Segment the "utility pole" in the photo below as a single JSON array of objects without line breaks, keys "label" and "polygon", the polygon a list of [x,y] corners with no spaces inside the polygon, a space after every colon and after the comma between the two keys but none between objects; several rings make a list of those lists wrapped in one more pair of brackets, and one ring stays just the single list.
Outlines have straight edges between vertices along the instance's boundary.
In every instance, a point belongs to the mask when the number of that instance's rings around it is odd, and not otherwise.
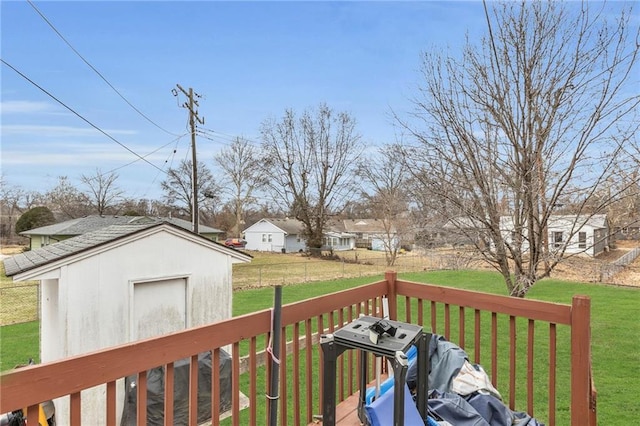
[{"label": "utility pole", "polygon": [[[191,133],[192,165],[192,231],[195,233],[199,233],[199,208],[198,204],[197,165],[196,140],[196,121],[201,124],[204,124],[204,118],[200,118],[197,111],[194,107],[199,107],[198,101],[193,97],[201,97],[196,93],[194,93],[192,88],[189,88],[187,92],[180,84],[176,84],[177,88],[188,98],[188,102],[186,102],[181,106],[189,110],[189,120]],[[178,96],[178,92],[174,88],[173,92],[174,96]]]}]

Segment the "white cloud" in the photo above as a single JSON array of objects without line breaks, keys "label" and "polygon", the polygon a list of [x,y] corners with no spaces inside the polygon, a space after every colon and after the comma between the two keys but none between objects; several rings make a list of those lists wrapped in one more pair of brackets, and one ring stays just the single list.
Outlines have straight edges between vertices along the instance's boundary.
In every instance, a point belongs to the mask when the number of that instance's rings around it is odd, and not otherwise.
[{"label": "white cloud", "polygon": [[46,102],[22,101],[5,101],[0,103],[0,111],[2,114],[23,113],[29,113],[46,112],[52,110],[52,105]]},{"label": "white cloud", "polygon": [[[36,125],[2,125],[2,131],[3,135],[29,135],[43,137],[59,137],[90,136],[101,135],[102,133],[95,129],[90,127],[55,126]],[[102,129],[109,135],[133,135],[138,133],[133,130]]]},{"label": "white cloud", "polygon": [[[143,160],[114,143],[102,144],[81,143],[77,144],[71,143],[63,143],[61,144],[46,144],[32,145],[27,149],[20,147],[3,148],[2,161],[3,166],[25,166],[52,169],[59,167],[70,167],[92,165],[108,167],[122,166],[134,161],[143,163]],[[149,149],[143,146],[132,146],[131,148],[150,161],[161,165],[166,158],[168,148],[154,154],[145,156]]]}]

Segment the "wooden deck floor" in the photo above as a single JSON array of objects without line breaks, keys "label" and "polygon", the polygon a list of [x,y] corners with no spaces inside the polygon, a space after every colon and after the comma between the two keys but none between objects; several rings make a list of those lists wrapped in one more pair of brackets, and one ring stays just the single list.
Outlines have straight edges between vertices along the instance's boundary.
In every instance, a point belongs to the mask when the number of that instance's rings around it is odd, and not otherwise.
[{"label": "wooden deck floor", "polygon": [[[361,426],[362,424],[357,415],[357,409],[359,394],[357,391],[356,393],[350,396],[336,406],[336,426]],[[321,420],[317,420],[309,424],[309,426],[317,426],[323,424]]]}]

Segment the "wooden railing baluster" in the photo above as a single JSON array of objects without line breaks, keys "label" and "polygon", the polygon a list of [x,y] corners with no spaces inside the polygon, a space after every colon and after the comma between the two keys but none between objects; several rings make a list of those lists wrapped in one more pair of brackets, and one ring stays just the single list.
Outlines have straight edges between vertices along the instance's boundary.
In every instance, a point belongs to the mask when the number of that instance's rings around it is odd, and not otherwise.
[{"label": "wooden railing baluster", "polygon": [[174,423],[174,379],[174,363],[169,363],[165,365],[165,393],[164,398],[165,416],[165,420],[164,422],[165,426],[172,426]]},{"label": "wooden railing baluster", "polygon": [[[323,354],[320,345],[316,345],[319,356],[318,357],[318,365],[319,377],[323,377]],[[320,380],[318,389],[318,412],[320,412],[323,406],[323,385],[322,380]],[[318,336],[324,335],[324,325],[323,316],[322,314],[317,317],[317,328]]]},{"label": "wooden railing baluster", "polygon": [[516,318],[513,316],[509,316],[509,343],[510,347],[509,356],[509,367],[510,371],[509,378],[509,407],[513,410],[515,409],[516,393],[516,350],[517,346],[516,337]]},{"label": "wooden railing baluster", "polygon": [[491,316],[491,378],[492,384],[496,389],[498,386],[498,362],[497,333],[497,313],[492,311]]},{"label": "wooden railing baluster", "polygon": [[480,365],[481,361],[481,314],[480,310],[476,309],[474,311],[474,362]]},{"label": "wooden railing baluster", "polygon": [[313,420],[313,410],[312,371],[312,357],[313,345],[311,345],[312,337],[311,324],[312,326],[311,318],[308,318],[305,322],[305,329],[306,345],[305,349],[306,361],[305,363],[306,371],[305,377],[306,391],[307,424]]},{"label": "wooden railing baluster", "polygon": [[239,426],[240,418],[239,414],[240,410],[240,394],[239,375],[240,377],[239,369],[240,361],[239,363],[240,353],[239,342],[235,342],[232,346],[232,371],[231,380],[232,384],[231,388],[232,396],[231,394],[232,406],[232,424],[235,426]]},{"label": "wooden railing baluster", "polygon": [[[293,330],[293,352],[292,356],[293,364],[293,375],[298,378],[302,376],[300,369],[300,322],[295,322]],[[294,424],[298,425],[301,424],[301,413],[302,411],[300,393],[300,381],[295,379],[293,381],[293,399],[294,403],[293,408]]]},{"label": "wooden railing baluster", "polygon": [[437,331],[436,325],[437,313],[436,302],[432,300],[430,304],[431,308],[431,332],[435,334]]},{"label": "wooden railing baluster", "polygon": [[463,306],[459,306],[459,346],[463,349],[465,349],[465,311]]},{"label": "wooden railing baluster", "polygon": [[557,354],[556,343],[557,335],[556,324],[550,322],[549,327],[549,400],[548,421],[550,426],[555,426],[556,398],[556,378]]},{"label": "wooden railing baluster", "polygon": [[[147,408],[147,373],[146,370],[138,373],[136,391],[137,389],[137,424],[143,425],[146,424],[147,414],[146,406]],[[78,392],[77,397],[77,416],[80,416],[80,395]],[[73,419],[74,413],[73,403],[74,399],[72,394],[71,403],[71,408],[72,426],[74,423]]]},{"label": "wooden railing baluster", "polygon": [[286,375],[287,373],[287,348],[286,350],[287,343],[287,331],[286,327],[282,327],[281,334],[282,338],[281,340],[279,360],[280,360],[279,373],[279,393],[280,419],[280,426],[287,426],[287,418],[288,420],[287,411],[288,396],[287,388],[288,384]]},{"label": "wooden railing baluster", "polygon": [[111,381],[106,384],[106,426],[116,426],[116,381]]},{"label": "wooden railing baluster", "polygon": [[527,355],[527,413],[532,416],[534,415],[534,384],[533,380],[534,372],[534,331],[535,329],[534,320],[530,319],[528,321]]},{"label": "wooden railing baluster", "polygon": [[444,335],[446,339],[450,341],[450,306],[447,302],[444,305],[444,315],[445,329],[445,333]]},{"label": "wooden railing baluster", "polygon": [[[39,419],[39,411],[40,409],[39,404],[38,404],[27,407],[27,412],[23,414],[27,416],[27,424],[34,424],[38,425]],[[72,419],[72,422],[75,421],[75,424],[78,425],[80,424],[80,419]],[[80,396],[78,392],[77,396],[78,400]],[[71,411],[78,411],[78,416],[80,411],[76,410]],[[73,406],[72,404],[72,408],[76,408]]]},{"label": "wooden railing baluster", "polygon": [[[220,398],[221,394],[220,389],[220,349],[216,348],[211,350],[211,393],[210,391],[211,399],[211,412],[212,426],[216,426],[219,425],[220,409]],[[165,384],[165,399],[168,392]],[[173,390],[169,393],[173,395]]]},{"label": "wooden railing baluster", "polygon": [[190,377],[189,382],[189,419],[188,421],[190,426],[197,426],[197,409],[198,380],[198,373],[199,367],[198,358],[198,354],[193,354],[190,359],[189,370]]}]

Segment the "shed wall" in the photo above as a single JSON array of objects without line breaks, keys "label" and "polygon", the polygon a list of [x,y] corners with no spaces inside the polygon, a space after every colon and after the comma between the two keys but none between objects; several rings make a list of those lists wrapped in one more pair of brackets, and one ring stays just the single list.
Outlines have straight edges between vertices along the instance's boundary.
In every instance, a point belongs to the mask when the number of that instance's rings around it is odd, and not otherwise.
[{"label": "shed wall", "polygon": [[[231,317],[232,280],[231,275],[231,258],[226,254],[166,232],[159,232],[63,266],[60,271],[60,280],[43,280],[43,318],[48,320],[42,331],[42,361],[51,361],[133,341],[132,329],[133,287],[136,282],[155,281],[180,278],[188,279],[186,321],[188,327],[203,325]],[[104,389],[95,389],[83,394],[83,424],[104,424]],[[65,424],[66,419],[61,418],[58,423]],[[64,405],[66,401],[55,401]]]}]

